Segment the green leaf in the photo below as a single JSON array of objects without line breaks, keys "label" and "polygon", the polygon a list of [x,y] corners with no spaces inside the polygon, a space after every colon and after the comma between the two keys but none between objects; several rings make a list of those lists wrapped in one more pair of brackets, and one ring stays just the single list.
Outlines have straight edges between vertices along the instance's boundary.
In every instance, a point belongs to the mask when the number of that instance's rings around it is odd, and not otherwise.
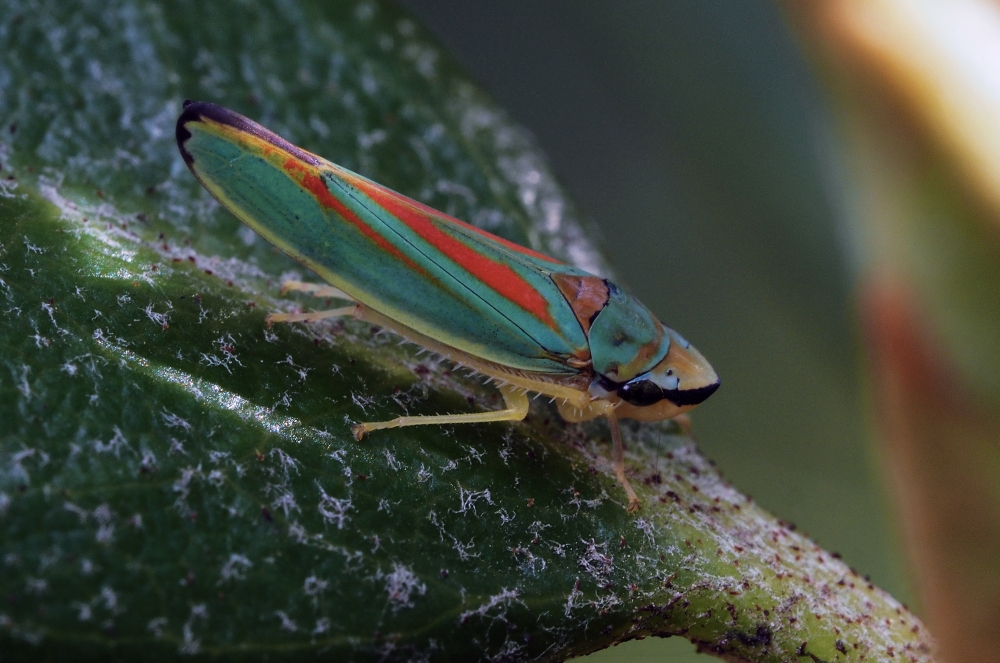
[{"label": "green leaf", "polygon": [[0,81],[0,294],[6,319],[0,329],[0,593],[0,642],[12,660],[171,659],[179,653],[230,659],[384,660],[561,659],[636,637],[679,634],[734,660],[870,660],[906,653],[913,662],[930,660],[929,641],[918,621],[895,601],[730,487],[675,424],[626,427],[630,472],[645,505],[640,515],[626,514],[624,495],[612,477],[604,425],[567,425],[543,402],[524,424],[410,428],[352,440],[349,423],[393,416],[497,408],[499,394],[377,329],[356,323],[265,328],[266,311],[315,303],[278,297],[278,283],[298,267],[223,213],[186,171],[173,144],[173,125],[185,96],[215,101],[252,116],[299,144],[448,212],[596,271],[607,271],[530,139],[472,85],[411,20],[392,5],[265,2],[8,2],[2,7]]}]

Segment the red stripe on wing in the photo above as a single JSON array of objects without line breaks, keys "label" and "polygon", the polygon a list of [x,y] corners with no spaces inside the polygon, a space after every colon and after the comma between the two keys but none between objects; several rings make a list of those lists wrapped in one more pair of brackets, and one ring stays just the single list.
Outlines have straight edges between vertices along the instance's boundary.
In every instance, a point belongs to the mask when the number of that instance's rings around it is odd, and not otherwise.
[{"label": "red stripe on wing", "polygon": [[353,225],[364,235],[370,239],[383,250],[402,261],[409,267],[425,275],[426,271],[401,252],[399,248],[394,245],[368,225],[341,201],[331,194],[323,181],[316,173],[314,169],[293,158],[288,158],[283,165],[285,172],[298,182],[314,196],[319,204],[332,210],[345,220]]},{"label": "red stripe on wing", "polygon": [[[437,227],[431,220],[431,216],[442,217],[442,213],[404,197],[392,191],[359,179],[354,179],[352,183],[359,187],[375,202],[404,223],[422,238],[465,269],[503,297],[517,305],[551,328],[558,330],[557,325],[550,313],[548,301],[520,275],[507,265],[489,258]],[[535,253],[456,220],[445,217],[488,237],[509,245],[524,253]],[[548,260],[552,259],[536,254]]]},{"label": "red stripe on wing", "polygon": [[565,264],[563,262],[550,256],[535,251],[495,235],[487,231],[445,214],[431,207],[402,195],[377,183],[373,183],[357,178],[352,178],[352,183],[367,191],[374,187],[388,195],[402,200],[411,206],[432,216],[440,217],[498,243],[512,251],[559,265]]}]

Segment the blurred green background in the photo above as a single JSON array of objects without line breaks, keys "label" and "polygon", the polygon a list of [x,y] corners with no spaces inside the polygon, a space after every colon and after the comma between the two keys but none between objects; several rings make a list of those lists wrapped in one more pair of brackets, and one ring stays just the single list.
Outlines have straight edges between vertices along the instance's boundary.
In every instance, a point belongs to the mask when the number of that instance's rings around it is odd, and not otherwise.
[{"label": "blurred green background", "polygon": [[[547,2],[404,0],[404,4],[436,35],[489,93],[535,134],[559,178],[602,231],[601,243],[622,281],[668,323],[694,342],[719,370],[724,388],[693,416],[703,452],[716,461],[726,477],[776,515],[790,521],[904,602],[912,601],[871,445],[852,298],[852,262],[842,230],[846,191],[839,176],[834,139],[824,97],[779,8],[764,0],[704,3],[698,0]],[[677,638],[628,644],[593,655],[588,661],[706,660]]]}]

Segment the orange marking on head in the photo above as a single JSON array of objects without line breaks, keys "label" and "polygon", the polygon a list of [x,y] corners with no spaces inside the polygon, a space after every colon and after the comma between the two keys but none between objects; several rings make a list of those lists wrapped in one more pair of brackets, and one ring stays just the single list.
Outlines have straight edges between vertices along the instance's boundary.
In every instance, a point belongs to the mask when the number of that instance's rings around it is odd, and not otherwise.
[{"label": "orange marking on head", "polygon": [[585,276],[557,273],[553,273],[550,277],[566,299],[577,318],[585,334],[589,334],[592,322],[596,315],[604,309],[608,302],[610,296],[609,289],[604,279],[596,276]]},{"label": "orange marking on head", "polygon": [[559,329],[549,310],[549,303],[533,286],[509,266],[491,259],[438,228],[431,220],[431,216],[445,216],[431,208],[421,205],[383,187],[371,187],[368,182],[354,180],[355,184],[364,190],[374,201],[403,222],[421,237],[500,295],[534,316],[552,329]]},{"label": "orange marking on head", "polygon": [[283,164],[283,168],[287,174],[297,181],[314,196],[319,204],[335,212],[346,221],[353,225],[364,235],[386,252],[400,260],[410,268],[422,274],[426,274],[425,270],[414,262],[386,239],[367,224],[340,200],[332,195],[313,167],[303,163],[290,156]]}]

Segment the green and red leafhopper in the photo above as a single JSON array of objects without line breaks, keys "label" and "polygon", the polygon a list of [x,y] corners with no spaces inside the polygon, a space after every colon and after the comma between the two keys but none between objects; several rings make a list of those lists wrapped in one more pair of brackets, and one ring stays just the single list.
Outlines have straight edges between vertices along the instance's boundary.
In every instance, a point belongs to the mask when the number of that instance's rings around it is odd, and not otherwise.
[{"label": "green and red leafhopper", "polygon": [[392,330],[403,337],[496,381],[506,402],[505,410],[450,415],[401,417],[388,421],[359,423],[352,429],[357,440],[373,430],[416,425],[523,420],[529,410],[528,391],[555,398],[561,417],[574,422],[605,416],[612,432],[615,474],[629,497],[629,512],[640,506],[625,474],[619,419],[658,421],[679,416],[711,396],[720,382],[708,361],[677,333],[661,324],[646,307],[610,281],[470,226],[293,145],[258,124],[226,108],[209,103],[186,102],[175,131],[179,149],[190,170],[219,202],[264,238],[321,277],[329,286],[291,282],[284,287],[353,302],[342,309],[300,314],[271,314],[270,322],[312,321],[348,315]]}]

